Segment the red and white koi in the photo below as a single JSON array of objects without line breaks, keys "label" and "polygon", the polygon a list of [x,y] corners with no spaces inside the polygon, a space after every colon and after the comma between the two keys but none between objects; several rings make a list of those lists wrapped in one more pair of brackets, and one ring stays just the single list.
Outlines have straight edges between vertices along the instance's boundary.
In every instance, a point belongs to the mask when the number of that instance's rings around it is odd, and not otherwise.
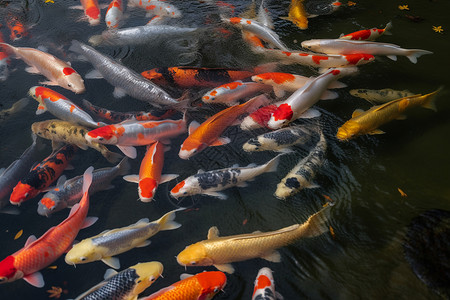
[{"label": "red and white koi", "polygon": [[[272,86],[275,94],[278,97],[284,97],[285,91],[290,92],[294,92],[299,89],[303,87],[308,81],[313,79],[316,77],[307,77],[299,75],[288,73],[273,72],[269,73],[265,73],[252,76],[252,80],[256,82],[261,83]],[[333,81],[329,86],[329,88],[342,88],[347,87],[347,85],[338,81]]]},{"label": "red and white koi", "polygon": [[22,278],[32,285],[38,287],[44,287],[44,281],[42,275],[39,271],[49,265],[61,256],[72,244],[80,229],[90,226],[98,219],[94,217],[87,218],[89,206],[89,197],[88,192],[92,179],[92,166],[84,172],[83,196],[79,204],[73,206],[68,217],[58,225],[51,228],[38,239],[33,236],[29,237],[24,247],[11,255],[8,256],[0,262],[0,283],[11,282]]},{"label": "red and white koi", "polygon": [[275,60],[283,64],[299,64],[319,68],[349,67],[362,65],[371,62],[376,58],[373,55],[362,52],[358,53],[337,55],[323,54],[318,54],[301,51],[283,51],[276,49],[270,49],[258,47],[252,47],[253,51],[258,54],[263,54],[266,58]]},{"label": "red and white koi", "polygon": [[253,82],[249,82],[235,81],[230,83],[224,84],[212,90],[207,93],[202,97],[202,101],[206,103],[221,103],[230,106],[237,104],[239,100],[252,96],[259,93],[269,92],[273,89],[269,86],[264,84]]},{"label": "red and white koi", "polygon": [[174,174],[161,175],[164,163],[164,153],[167,149],[162,142],[158,141],[146,147],[147,151],[141,163],[139,175],[129,175],[122,177],[129,182],[138,183],[138,189],[139,197],[142,202],[148,202],[152,201],[158,186],[161,183],[167,182],[179,176]]},{"label": "red and white koi", "polygon": [[127,156],[133,159],[136,158],[136,150],[133,146],[149,145],[159,140],[166,140],[186,132],[186,119],[185,118],[178,120],[145,121],[128,120],[118,124],[109,125],[98,128],[86,133],[85,137],[88,142],[97,142],[103,144],[115,145]]},{"label": "red and white koi", "polygon": [[[0,50],[0,81],[4,81],[8,78],[9,74],[9,70],[8,67],[10,63],[9,55],[8,55],[6,51],[2,51],[1,47]],[[0,31],[0,43],[4,43],[3,35]],[[1,25],[0,27],[1,29]]]},{"label": "red and white koi", "polygon": [[172,18],[179,18],[183,15],[180,10],[172,4],[167,3],[166,1],[150,0],[129,0],[128,3],[129,6],[139,7],[147,11],[146,17],[159,16],[164,16]]},{"label": "red and white koi", "polygon": [[303,48],[318,52],[329,54],[339,54],[343,55],[363,53],[373,55],[384,55],[395,61],[397,59],[396,55],[405,56],[413,63],[417,63],[417,58],[426,54],[433,54],[433,52],[420,49],[406,49],[394,44],[375,42],[337,39],[314,39],[301,42]]},{"label": "red and white koi", "polygon": [[108,28],[118,28],[123,16],[123,5],[122,0],[112,0],[108,7],[107,11],[105,15],[105,21]]},{"label": "red and white koi", "polygon": [[53,85],[57,85],[76,93],[83,93],[85,90],[84,82],[80,75],[67,63],[48,53],[32,48],[14,47],[6,43],[0,43],[0,47],[9,54],[13,54],[16,58],[21,59],[30,66],[30,67],[25,70],[30,73],[44,75],[50,81],[42,82],[42,84]]},{"label": "red and white koi", "polygon": [[183,159],[188,159],[194,155],[199,153],[209,146],[219,146],[227,144],[231,141],[228,137],[219,137],[225,130],[234,123],[239,116],[245,113],[250,113],[262,105],[267,105],[270,100],[264,95],[260,95],[242,104],[229,107],[217,113],[206,120],[201,125],[194,121],[189,125],[189,135],[182,144],[179,153],[179,157]]},{"label": "red and white koi", "polygon": [[319,112],[309,108],[312,106],[318,101],[325,90],[329,87],[330,83],[344,76],[345,76],[357,73],[357,68],[343,68],[339,69],[332,69],[310,81],[300,89],[293,93],[289,98],[284,101],[276,103],[278,107],[272,114],[271,118],[267,124],[270,129],[278,129],[285,126],[298,118],[310,118],[320,116]]},{"label": "red and white koi", "polygon": [[88,20],[90,25],[92,26],[100,24],[100,8],[97,0],[80,0],[84,13]]},{"label": "red and white koi", "polygon": [[242,130],[252,130],[263,127],[268,128],[269,128],[267,124],[270,119],[272,114],[278,107],[276,104],[269,104],[271,105],[264,106],[255,111],[244,118],[240,126]]},{"label": "red and white koi", "polygon": [[237,17],[227,18],[221,16],[221,20],[227,23],[238,27],[243,30],[248,31],[254,34],[259,38],[264,41],[284,51],[289,51],[287,48],[282,42],[277,34],[269,28],[254,20],[246,19]]},{"label": "red and white koi", "polygon": [[390,31],[388,30],[392,29],[392,24],[393,23],[389,22],[384,29],[380,29],[376,28],[369,29],[357,31],[346,35],[342,34],[339,38],[340,39],[350,40],[371,41],[375,40],[382,35],[391,35]]},{"label": "red and white koi", "polygon": [[47,111],[48,111],[58,118],[70,122],[89,127],[97,127],[107,125],[102,122],[95,122],[90,115],[67,98],[64,96],[48,88],[40,86],[36,86],[29,89],[29,95],[35,99],[39,104],[35,114],[39,115]]},{"label": "red and white koi", "polygon": [[272,271],[270,268],[265,267],[260,269],[257,275],[254,285],[254,290],[252,296],[252,300],[269,300],[284,299],[279,293],[275,291],[275,283],[273,278]]}]

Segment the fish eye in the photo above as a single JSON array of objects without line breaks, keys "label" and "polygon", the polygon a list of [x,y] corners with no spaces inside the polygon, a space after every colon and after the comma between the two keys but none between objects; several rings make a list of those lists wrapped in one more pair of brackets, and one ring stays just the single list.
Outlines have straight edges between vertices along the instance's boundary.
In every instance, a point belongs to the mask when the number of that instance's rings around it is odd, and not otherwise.
[{"label": "fish eye", "polygon": [[8,278],[4,277],[0,277],[0,283],[6,282],[6,279]]},{"label": "fish eye", "polygon": [[186,193],[188,192],[183,192],[184,195],[188,194]]},{"label": "fish eye", "polygon": [[23,195],[26,197],[30,194],[27,192]]},{"label": "fish eye", "polygon": [[138,279],[136,283],[138,283],[138,284],[142,282],[143,281],[139,279],[139,281]]},{"label": "fish eye", "polygon": [[194,261],[195,262],[191,262],[191,265],[196,265],[196,262]]},{"label": "fish eye", "polygon": [[87,258],[86,257],[82,257],[81,256],[80,261],[86,261]]},{"label": "fish eye", "polygon": [[69,82],[68,87],[72,87],[72,86]]},{"label": "fish eye", "polygon": [[103,141],[105,139],[101,137],[100,136],[99,141]]},{"label": "fish eye", "polygon": [[219,290],[216,286],[213,291],[215,293],[217,293]]},{"label": "fish eye", "polygon": [[152,276],[150,279],[151,282],[155,281],[156,278]]}]

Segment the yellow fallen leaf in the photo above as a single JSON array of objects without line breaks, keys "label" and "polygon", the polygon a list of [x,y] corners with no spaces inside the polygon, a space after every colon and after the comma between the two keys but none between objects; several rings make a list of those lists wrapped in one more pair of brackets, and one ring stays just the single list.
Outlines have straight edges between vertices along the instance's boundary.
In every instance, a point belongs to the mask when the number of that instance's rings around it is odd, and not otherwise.
[{"label": "yellow fallen leaf", "polygon": [[21,230],[18,232],[17,233],[14,238],[14,240],[16,240],[22,236],[23,232],[23,230]]},{"label": "yellow fallen leaf", "polygon": [[409,10],[409,9],[408,5],[400,5],[397,7],[401,10]]},{"label": "yellow fallen leaf", "polygon": [[443,26],[433,26],[432,28],[435,32],[440,33],[441,33],[445,30],[441,27]]},{"label": "yellow fallen leaf", "polygon": [[407,197],[407,195],[404,191],[399,188],[398,189],[398,190],[401,196],[403,197]]},{"label": "yellow fallen leaf", "polygon": [[334,230],[330,225],[329,227],[330,233],[333,239],[335,239],[335,234]]},{"label": "yellow fallen leaf", "polygon": [[51,265],[53,266],[49,266],[48,269],[53,269],[53,270],[57,269],[57,266],[55,265]]}]

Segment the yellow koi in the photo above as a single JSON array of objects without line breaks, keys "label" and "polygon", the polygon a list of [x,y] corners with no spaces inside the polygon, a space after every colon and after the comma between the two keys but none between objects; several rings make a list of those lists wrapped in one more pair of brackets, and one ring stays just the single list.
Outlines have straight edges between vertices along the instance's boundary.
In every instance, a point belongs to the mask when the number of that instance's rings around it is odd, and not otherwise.
[{"label": "yellow koi", "polygon": [[302,30],[304,30],[308,28],[308,21],[307,17],[308,15],[305,9],[303,4],[303,0],[292,0],[289,9],[288,17],[281,17],[281,19],[289,20]]}]

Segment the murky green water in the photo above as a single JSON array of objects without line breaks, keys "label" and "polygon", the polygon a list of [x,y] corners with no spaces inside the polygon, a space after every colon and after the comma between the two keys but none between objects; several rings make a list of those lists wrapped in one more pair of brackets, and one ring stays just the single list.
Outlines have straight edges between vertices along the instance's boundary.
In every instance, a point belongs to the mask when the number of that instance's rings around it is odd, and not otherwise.
[{"label": "murky green water", "polygon": [[[450,2],[442,0],[428,1],[357,1],[355,6],[345,7],[331,15],[310,19],[308,30],[301,31],[277,17],[286,15],[289,1],[265,1],[275,20],[276,30],[287,45],[297,50],[301,41],[313,38],[332,38],[364,28],[383,27],[389,20],[393,22],[392,36],[383,36],[379,41],[397,44],[405,48],[427,49],[435,54],[420,57],[417,64],[412,64],[404,56],[395,61],[380,56],[371,64],[361,67],[359,76],[340,79],[349,87],[338,91],[339,99],[317,104],[323,113],[321,121],[328,143],[328,162],[316,179],[321,188],[303,191],[283,202],[273,196],[276,185],[307,150],[284,156],[277,173],[263,174],[245,188],[233,188],[225,192],[230,198],[225,201],[200,196],[184,200],[183,205],[195,203],[194,209],[177,214],[176,220],[183,225],[180,229],[158,233],[148,247],[135,249],[119,256],[123,268],[145,261],[157,260],[165,264],[164,276],[143,294],[149,294],[178,280],[185,269],[177,264],[174,257],[187,245],[205,239],[208,229],[215,225],[225,235],[274,230],[304,221],[322,206],[325,194],[336,201],[330,222],[336,236],[327,233],[317,238],[301,241],[281,249],[282,263],[273,263],[258,259],[233,264],[237,272],[228,276],[228,285],[216,299],[250,299],[256,274],[261,267],[268,266],[273,270],[277,289],[286,299],[408,299],[440,299],[437,295],[415,276],[403,255],[402,243],[407,226],[414,217],[427,210],[436,208],[450,210],[449,164],[450,103],[448,99],[450,82],[448,74],[450,41],[448,37]],[[212,33],[212,24],[199,39],[197,56],[182,57],[171,41],[161,41],[138,47],[104,47],[99,50],[122,60],[124,64],[139,72],[161,66],[173,66],[191,61],[189,65],[213,67],[236,67],[256,64],[259,58],[250,53],[237,34],[230,39]],[[441,86],[445,87],[436,100],[438,112],[418,108],[408,114],[408,120],[391,122],[382,128],[387,134],[360,138],[341,144],[334,137],[338,127],[349,118],[355,108],[369,109],[370,103],[347,94],[351,88],[390,88],[426,94]],[[105,24],[90,28],[86,22],[74,22],[83,12],[66,9],[71,5],[78,5],[78,1],[57,1],[45,4],[41,0],[28,2],[14,1],[6,8],[2,8],[1,18],[8,9],[23,7],[31,36],[18,41],[15,45],[34,47],[44,45],[60,58],[73,38],[85,42],[89,37],[104,30]],[[136,185],[117,179],[113,182],[117,188],[92,195],[89,215],[101,218],[94,226],[80,231],[78,241],[104,230],[128,225],[146,217],[153,221],[175,207],[167,194],[175,183],[162,184],[153,203],[138,202]],[[185,136],[172,140],[172,150],[166,154],[164,173],[180,173],[180,180],[202,169],[208,170],[253,162],[260,164],[274,157],[274,153],[244,153],[240,145],[257,133],[244,133],[235,127],[224,133],[234,141],[230,145],[208,149],[188,161],[178,159],[179,146]],[[0,299],[47,299],[50,286],[61,286],[69,292],[61,298],[73,298],[102,280],[107,266],[100,262],[73,267],[67,265],[61,257],[53,264],[58,268],[42,270],[46,284],[43,289],[34,288],[22,280],[0,286]],[[22,204],[20,216],[0,215],[0,259],[22,248],[28,235],[40,236],[67,217],[68,211],[61,212],[48,219],[36,214],[37,198]],[[31,123],[52,118],[50,113],[35,116],[36,102],[32,100],[25,110],[0,124],[0,167],[6,167],[30,145]],[[129,97],[118,100],[112,97],[113,87],[103,80],[85,80],[87,92],[79,96],[59,88],[55,89],[79,104],[84,97],[99,106],[121,111],[146,109],[143,103]],[[26,74],[22,61],[13,61],[12,73],[7,81],[0,83],[0,109],[9,107],[17,100],[25,96],[30,87],[38,84],[44,77]],[[185,14],[173,24],[203,27],[209,12],[206,4],[193,1],[173,1]],[[97,168],[110,165],[95,151],[80,151],[73,163],[76,169],[65,172],[69,178],[81,174],[90,164]],[[145,24],[144,13],[132,11],[125,26],[136,26]],[[73,61],[73,67],[82,75],[92,68],[88,62]],[[251,1],[228,1],[235,5],[236,15],[244,10]],[[312,70],[298,65],[286,69],[299,74],[313,74]],[[215,268],[189,267],[187,273],[195,273]],[[423,17],[423,22],[412,22],[406,15]],[[139,171],[139,159],[133,163],[133,174]],[[432,26],[443,26],[443,33],[433,32]],[[20,239],[14,240],[15,234],[23,228],[24,233]],[[399,10],[398,5],[408,5],[409,10]],[[43,158],[51,151],[49,146],[42,153]],[[3,26],[0,30],[8,37],[9,31]],[[200,111],[192,115],[203,121]],[[401,197],[398,187],[406,193],[408,197]]]}]

